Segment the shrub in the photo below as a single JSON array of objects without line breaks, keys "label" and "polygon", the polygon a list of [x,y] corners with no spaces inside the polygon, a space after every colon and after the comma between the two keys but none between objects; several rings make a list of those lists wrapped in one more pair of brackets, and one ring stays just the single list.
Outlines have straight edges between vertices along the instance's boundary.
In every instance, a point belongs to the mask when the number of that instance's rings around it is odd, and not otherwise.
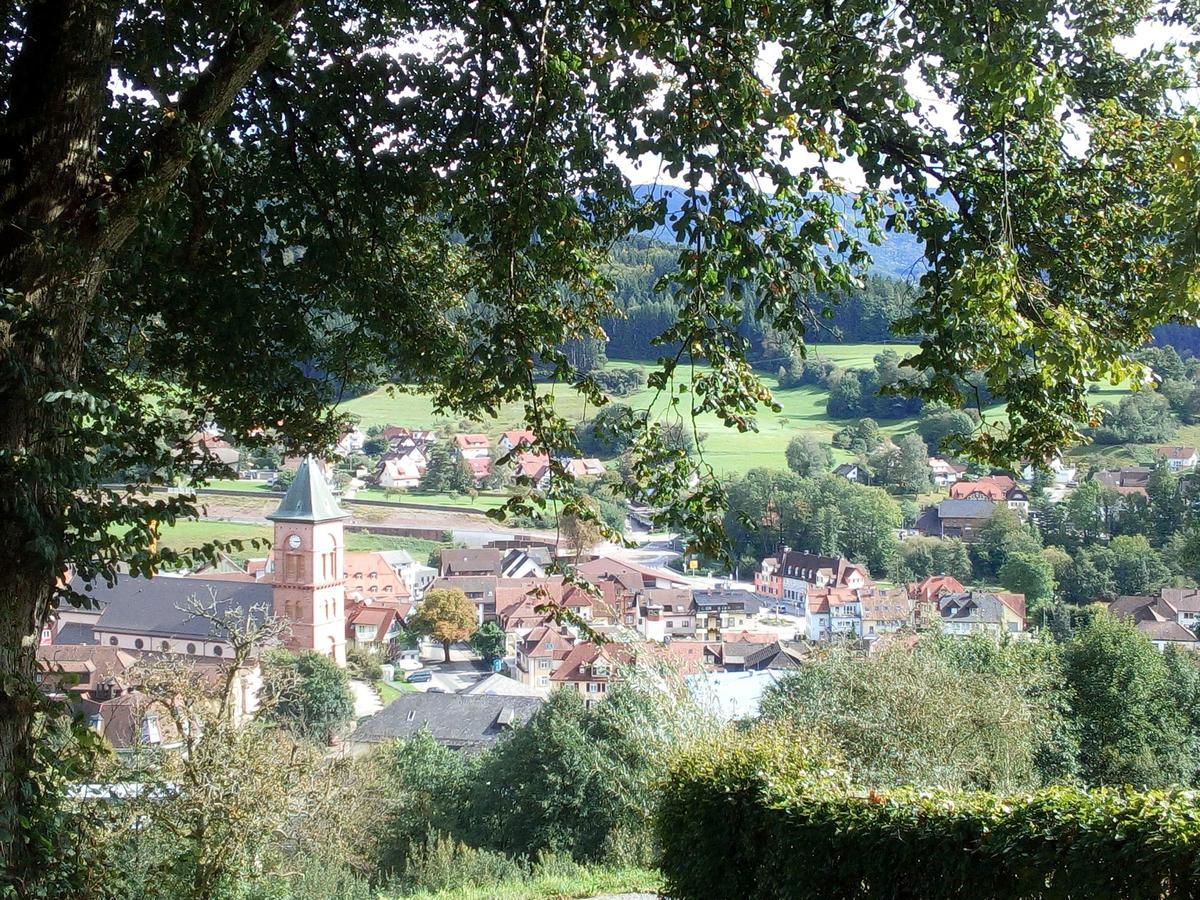
[{"label": "shrub", "polygon": [[378,654],[370,650],[356,647],[347,651],[346,656],[347,668],[352,676],[364,680],[373,682],[381,679],[383,674],[381,660]]},{"label": "shrub", "polygon": [[1200,858],[1200,805],[1191,791],[1146,792],[1058,787],[1018,796],[901,789],[884,794],[856,792],[826,775],[819,752],[788,746],[788,739],[758,733],[740,741],[734,737],[681,754],[669,768],[657,825],[667,894],[679,898],[958,898],[1059,898],[1196,897]]},{"label": "shrub", "polygon": [[409,851],[403,877],[404,886],[411,890],[447,891],[479,884],[492,884],[524,878],[527,873],[519,863],[499,853],[470,847],[446,835],[431,830],[423,843],[412,846]]}]

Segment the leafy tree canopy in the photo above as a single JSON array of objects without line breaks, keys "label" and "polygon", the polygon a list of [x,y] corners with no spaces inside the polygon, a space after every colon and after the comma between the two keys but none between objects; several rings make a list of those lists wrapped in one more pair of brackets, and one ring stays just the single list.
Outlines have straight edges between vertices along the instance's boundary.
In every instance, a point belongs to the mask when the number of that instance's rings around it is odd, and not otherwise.
[{"label": "leafy tree canopy", "polygon": [[[342,423],[332,404],[348,390],[392,378],[431,389],[439,408],[476,417],[516,399],[546,448],[571,448],[571,431],[533,380],[537,371],[602,403],[596,380],[574,369],[565,348],[597,336],[614,305],[602,267],[609,246],[632,231],[664,228],[676,242],[677,271],[659,286],[675,302],[660,345],[678,348],[648,380],[664,407],[707,413],[743,431],[772,399],[747,362],[741,324],[748,311],[774,333],[795,342],[863,272],[883,227],[908,228],[927,252],[921,294],[905,327],[925,335],[910,364],[931,377],[905,390],[956,403],[973,377],[1007,403],[1009,428],[981,431],[971,445],[990,459],[1043,458],[1090,419],[1087,382],[1134,373],[1128,358],[1158,320],[1195,311],[1197,120],[1171,100],[1190,77],[1176,57],[1116,54],[1112,43],[1148,19],[1184,14],[1146,2],[1004,6],[861,3],[519,3],[221,2],[171,11],[134,3],[60,4],[18,0],[0,21],[0,331],[6,351],[0,369],[0,564],[11,575],[0,600],[0,810],[18,809],[15,791],[31,761],[35,635],[69,566],[86,579],[147,574],[179,555],[155,544],[155,525],[197,512],[192,497],[146,498],[140,485],[218,473],[219,466],[178,451],[196,428],[214,420],[240,445],[280,441],[290,450],[328,446]],[[702,549],[720,549],[722,485],[684,452],[664,451],[659,417],[649,415],[630,460],[634,482],[652,488],[663,524],[681,525]],[[679,204],[633,191],[613,159],[654,156],[680,188]],[[852,157],[862,170],[862,185],[841,184],[830,169]],[[671,376],[690,363],[707,363],[684,390]],[[955,116],[953,129],[932,113],[931,95]],[[1087,153],[1074,152],[1068,133],[1087,134]],[[858,220],[853,230],[842,224],[846,202]]]}]

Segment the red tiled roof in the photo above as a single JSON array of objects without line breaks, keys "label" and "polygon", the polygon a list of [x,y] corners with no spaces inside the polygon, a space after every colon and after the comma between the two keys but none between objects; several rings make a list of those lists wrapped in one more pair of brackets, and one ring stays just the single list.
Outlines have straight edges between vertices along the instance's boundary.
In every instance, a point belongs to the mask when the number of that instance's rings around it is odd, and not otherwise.
[{"label": "red tiled roof", "polygon": [[930,575],[918,582],[907,584],[907,590],[910,597],[921,600],[931,600],[944,591],[955,593],[963,593],[966,589],[955,577],[946,575]]},{"label": "red tiled roof", "polygon": [[486,434],[476,433],[462,434],[455,435],[454,441],[460,449],[487,449],[490,445],[490,441]]},{"label": "red tiled roof", "polygon": [[371,550],[364,552],[346,552],[343,559],[346,590],[348,596],[360,595],[378,601],[393,600],[399,602],[411,599],[411,591],[407,585],[380,554]]}]

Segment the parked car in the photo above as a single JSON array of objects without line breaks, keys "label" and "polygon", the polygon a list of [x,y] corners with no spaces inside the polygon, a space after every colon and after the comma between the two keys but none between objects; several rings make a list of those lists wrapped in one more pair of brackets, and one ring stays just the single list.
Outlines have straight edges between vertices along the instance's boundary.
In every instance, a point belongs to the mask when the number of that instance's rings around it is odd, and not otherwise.
[{"label": "parked car", "polygon": [[407,674],[407,681],[411,683],[427,682],[431,680],[434,674],[429,670],[417,670]]}]

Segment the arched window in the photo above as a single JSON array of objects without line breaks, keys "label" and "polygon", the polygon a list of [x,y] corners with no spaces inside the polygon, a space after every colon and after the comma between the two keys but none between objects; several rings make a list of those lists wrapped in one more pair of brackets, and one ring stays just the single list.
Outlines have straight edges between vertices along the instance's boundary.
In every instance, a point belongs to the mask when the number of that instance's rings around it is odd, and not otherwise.
[{"label": "arched window", "polygon": [[144,648],[144,642],[141,638],[137,638],[134,642],[134,648],[140,650]]},{"label": "arched window", "polygon": [[170,649],[170,645],[169,641],[163,640],[160,645],[161,652],[168,652]]},{"label": "arched window", "polygon": [[223,650],[221,646],[217,645],[218,646],[214,646],[212,652],[214,656],[219,657],[223,655]]},{"label": "arched window", "polygon": [[196,654],[196,645],[193,643],[188,643],[186,646],[186,652],[189,654]]},{"label": "arched window", "polygon": [[118,645],[118,638],[115,636],[110,636],[108,641],[109,645],[114,646]]}]

